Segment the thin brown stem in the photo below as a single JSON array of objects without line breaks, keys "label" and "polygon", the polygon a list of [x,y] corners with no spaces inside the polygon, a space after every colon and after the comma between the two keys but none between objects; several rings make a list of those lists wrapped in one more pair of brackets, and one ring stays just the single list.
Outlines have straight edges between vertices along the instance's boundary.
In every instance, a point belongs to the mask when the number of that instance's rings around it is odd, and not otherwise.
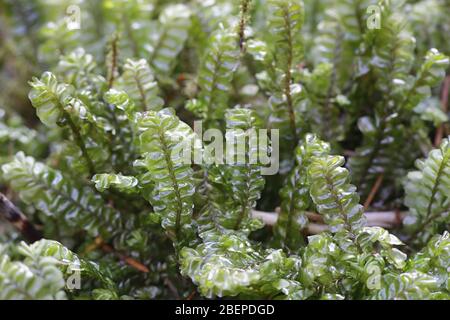
[{"label": "thin brown stem", "polygon": [[367,210],[370,206],[374,199],[383,181],[384,177],[383,173],[382,175],[381,173],[377,178],[366,200],[364,204],[364,210]]},{"label": "thin brown stem", "polygon": [[195,296],[197,292],[197,291],[195,288],[189,295],[186,299],[187,300],[192,300]]},{"label": "thin brown stem", "polygon": [[183,204],[179,186],[174,171],[173,164],[170,153],[168,150],[168,144],[165,137],[162,131],[159,134],[159,138],[164,150],[164,155],[170,179],[171,179],[176,198],[177,208],[176,214],[175,229],[175,238],[178,243],[181,239],[181,217],[183,208]]},{"label": "thin brown stem", "polygon": [[177,289],[173,283],[169,278],[165,278],[164,282],[175,297],[175,298],[179,300],[180,298],[180,296]]},{"label": "thin brown stem", "polygon": [[290,126],[293,134],[294,144],[298,143],[297,142],[297,132],[293,102],[291,92],[292,76],[291,72],[293,60],[294,59],[293,54],[293,38],[292,31],[290,27],[290,16],[288,8],[283,8],[284,12],[284,18],[287,35],[288,53],[286,65],[284,87],[284,93],[286,97],[287,105],[288,109]]},{"label": "thin brown stem", "polygon": [[[444,113],[448,113],[448,103],[450,87],[450,75],[447,75],[444,81],[441,94],[441,106]],[[445,127],[445,123],[442,123],[437,129],[435,136],[434,143],[434,144],[437,148],[441,143],[444,135]]]},{"label": "thin brown stem", "polygon": [[139,271],[144,273],[148,273],[150,270],[144,265],[140,262],[126,255],[121,253],[114,250],[114,248],[107,244],[103,244],[101,247],[102,250],[106,252],[110,252],[115,254],[119,259],[123,261],[130,266]]},{"label": "thin brown stem", "polygon": [[111,253],[118,257],[119,259],[140,272],[147,273],[150,271],[147,267],[140,262],[122,253],[117,251],[110,245],[104,242],[104,241],[101,237],[97,237],[92,245],[88,246],[86,250],[85,249],[85,253],[92,251],[99,248],[103,251],[107,253]]},{"label": "thin brown stem", "polygon": [[137,75],[138,74],[134,74],[134,79],[138,88],[140,96],[142,101],[143,108],[144,112],[146,109],[147,111],[146,98],[145,92],[143,86],[140,81],[140,80]]},{"label": "thin brown stem", "polygon": [[88,169],[91,176],[94,176],[96,172],[94,164],[87,151],[87,149],[84,141],[78,129],[67,111],[66,111],[61,107],[63,111],[64,116],[68,123],[74,136],[75,141],[78,146],[81,150],[82,154],[85,159],[87,163]]},{"label": "thin brown stem", "polygon": [[240,17],[238,34],[239,40],[239,44],[241,52],[242,53],[246,52],[245,51],[245,40],[246,42],[245,35],[245,29],[246,25],[248,22],[248,12],[250,8],[250,6],[251,0],[243,0],[241,1],[240,12]]},{"label": "thin brown stem", "polygon": [[108,81],[108,86],[109,90],[113,86],[115,79],[117,66],[118,50],[118,45],[117,47],[118,41],[118,35],[116,34],[115,33],[111,42],[111,57],[109,74]]}]

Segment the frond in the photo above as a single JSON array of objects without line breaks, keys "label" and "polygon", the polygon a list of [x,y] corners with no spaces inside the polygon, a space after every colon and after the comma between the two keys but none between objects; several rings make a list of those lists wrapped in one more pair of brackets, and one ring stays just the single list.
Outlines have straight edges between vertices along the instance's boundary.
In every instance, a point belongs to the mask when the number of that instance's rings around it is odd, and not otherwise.
[{"label": "frond", "polygon": [[[226,115],[227,130],[226,139],[226,152],[221,160],[224,164],[215,164],[206,167],[208,188],[207,195],[209,203],[204,212],[202,218],[207,225],[202,227],[207,229],[221,228],[232,230],[252,231],[261,228],[262,224],[251,217],[251,210],[256,206],[256,202],[260,197],[265,181],[261,175],[261,166],[258,160],[258,153],[268,152],[260,142],[258,150],[258,137],[256,132],[257,120],[255,113],[251,110],[242,108],[229,109]],[[219,201],[225,201],[227,206],[223,206]]]},{"label": "frond", "polygon": [[308,169],[308,175],[311,186],[310,193],[311,197],[315,204],[319,213],[323,215],[326,223],[330,226],[330,230],[335,236],[338,239],[344,243],[350,243],[361,230],[365,224],[365,220],[362,207],[359,203],[359,197],[356,191],[356,187],[350,184],[349,172],[341,166],[345,163],[344,157],[338,156],[313,157],[311,164]]},{"label": "frond", "polygon": [[320,157],[328,154],[330,149],[329,145],[321,141],[314,135],[308,134],[302,140],[296,150],[296,165],[288,178],[284,187],[280,190],[281,204],[281,210],[278,218],[277,223],[274,227],[274,234],[278,242],[285,248],[295,251],[299,249],[304,242],[301,230],[307,227],[308,223],[308,219],[306,213],[311,204],[309,192],[309,185],[307,177],[307,171],[313,157]]},{"label": "frond", "polygon": [[239,54],[238,45],[235,32],[228,29],[221,28],[212,34],[209,40],[209,45],[206,50],[198,76],[199,93],[197,99],[192,100],[187,104],[186,108],[203,119],[214,123],[223,118],[228,107],[228,100],[230,95],[233,76],[238,66],[239,60]]},{"label": "frond", "polygon": [[158,112],[151,111],[138,115],[137,123],[140,133],[140,151],[142,158],[139,162],[139,166],[143,167],[151,174],[147,177],[156,185],[149,198],[156,214],[159,218],[162,226],[174,241],[177,248],[187,245],[195,239],[195,229],[192,223],[194,184],[192,179],[191,158],[192,147],[195,136],[191,128],[181,121],[168,109],[164,109]]},{"label": "frond", "polygon": [[275,0],[269,2],[270,7],[269,26],[273,33],[270,36],[271,44],[270,48],[272,59],[272,64],[274,71],[271,76],[275,78],[270,80],[278,85],[271,93],[269,104],[272,112],[269,120],[270,126],[281,130],[280,134],[287,145],[297,144],[298,140],[298,115],[296,112],[300,100],[303,99],[302,88],[297,82],[301,62],[303,58],[303,51],[302,28],[304,20],[304,5],[302,1],[282,0]]},{"label": "frond", "polygon": [[432,233],[433,235],[441,225],[449,222],[450,212],[450,198],[448,190],[450,189],[450,146],[449,137],[442,142],[440,149],[435,149],[430,152],[427,159],[423,161],[419,160],[415,163],[419,170],[408,173],[407,179],[405,182],[405,204],[409,207],[410,211],[408,218],[404,221],[410,232],[418,236],[416,240],[426,242]]},{"label": "frond", "polygon": [[123,67],[124,71],[119,81],[119,87],[128,94],[136,106],[138,106],[142,110],[154,110],[156,111],[162,108],[164,101],[158,96],[159,92],[158,84],[155,80],[154,75],[147,62],[143,58],[137,61],[128,59]]},{"label": "frond", "polygon": [[151,65],[157,72],[157,76],[161,78],[169,78],[163,74],[169,74],[175,65],[176,59],[178,55],[184,47],[184,46],[189,34],[189,29],[191,25],[191,11],[189,7],[183,4],[168,5],[159,16],[159,22],[161,30],[157,40],[153,47],[151,48],[149,61]]},{"label": "frond", "polygon": [[53,225],[52,218],[56,218],[60,229],[65,231],[66,235],[72,234],[78,230],[85,230],[93,237],[101,235],[105,238],[109,238],[113,234],[121,229],[122,220],[121,213],[105,205],[103,199],[88,188],[75,185],[69,180],[64,177],[59,171],[52,169],[30,157],[26,157],[23,153],[18,153],[13,160],[13,161],[2,166],[4,180],[8,181],[18,192],[21,198],[24,202],[34,206],[39,210],[44,213],[43,219],[47,221],[49,226]]}]

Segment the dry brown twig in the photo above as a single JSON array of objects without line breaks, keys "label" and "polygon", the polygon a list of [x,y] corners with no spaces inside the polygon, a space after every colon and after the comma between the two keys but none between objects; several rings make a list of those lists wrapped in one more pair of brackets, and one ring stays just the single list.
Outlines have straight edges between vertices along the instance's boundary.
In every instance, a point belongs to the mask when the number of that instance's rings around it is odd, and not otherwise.
[{"label": "dry brown twig", "polygon": [[367,210],[370,206],[374,199],[383,181],[384,177],[383,173],[382,175],[381,173],[377,178],[366,200],[364,204],[364,210]]},{"label": "dry brown twig", "polygon": [[95,250],[99,248],[103,251],[107,253],[111,253],[117,256],[119,259],[135,269],[144,273],[148,273],[150,270],[144,265],[140,262],[124,254],[117,251],[110,245],[104,242],[104,241],[101,237],[97,237],[94,242],[94,243],[87,247],[85,251],[85,253]]},{"label": "dry brown twig", "polygon": [[[384,212],[366,212],[365,214],[367,221],[367,226],[378,226],[390,229],[400,226],[405,213],[403,212],[389,211]],[[328,229],[327,225],[324,224],[322,216],[316,213],[312,212],[307,212],[306,214],[310,221],[313,221],[309,223],[305,231],[306,234],[309,235],[317,234],[324,231]],[[278,212],[268,212],[253,210],[251,215],[255,218],[260,218],[266,225],[273,226],[276,222],[278,218]]]}]

